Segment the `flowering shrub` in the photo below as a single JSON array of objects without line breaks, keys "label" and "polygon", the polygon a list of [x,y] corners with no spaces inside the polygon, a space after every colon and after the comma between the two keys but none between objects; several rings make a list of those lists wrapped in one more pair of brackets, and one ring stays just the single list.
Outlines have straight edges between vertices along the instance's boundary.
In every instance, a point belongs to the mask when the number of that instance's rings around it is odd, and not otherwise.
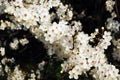
[{"label": "flowering shrub", "polygon": [[119,14],[118,9],[119,11],[119,2],[116,0],[97,0],[99,1],[90,0],[90,4],[88,0],[29,0],[1,0],[0,3],[0,61],[1,59],[0,66],[0,79],[3,80],[68,80],[72,79],[81,80],[120,80],[120,76],[119,72],[120,68],[119,64],[120,58],[120,40],[119,36],[120,31]]}]

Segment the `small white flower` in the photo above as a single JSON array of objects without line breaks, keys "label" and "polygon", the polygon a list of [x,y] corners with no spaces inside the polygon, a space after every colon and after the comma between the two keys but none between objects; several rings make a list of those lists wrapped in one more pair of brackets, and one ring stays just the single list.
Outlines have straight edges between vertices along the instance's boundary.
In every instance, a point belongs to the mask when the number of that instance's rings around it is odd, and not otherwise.
[{"label": "small white flower", "polygon": [[30,78],[27,80],[37,80],[35,79],[36,77],[36,76],[34,72],[32,74],[31,72]]},{"label": "small white flower", "polygon": [[10,45],[11,49],[15,50],[18,49],[18,45],[19,43],[18,39],[14,39],[13,42],[10,43]]},{"label": "small white flower", "polygon": [[22,44],[20,45],[24,45],[23,46],[29,43],[29,41],[25,38],[21,39],[18,41]]},{"label": "small white flower", "polygon": [[110,12],[112,12],[115,2],[116,1],[111,0],[107,0],[106,3],[106,9]]},{"label": "small white flower", "polygon": [[5,54],[5,48],[1,47],[0,50],[1,57],[2,56],[6,55]]},{"label": "small white flower", "polygon": [[43,70],[44,69],[45,61],[42,61],[42,62],[38,64],[38,68],[41,70]]},{"label": "small white flower", "polygon": [[70,71],[69,72],[70,75],[69,76],[70,79],[75,78],[73,79],[78,79],[79,78],[76,70],[75,69]]}]

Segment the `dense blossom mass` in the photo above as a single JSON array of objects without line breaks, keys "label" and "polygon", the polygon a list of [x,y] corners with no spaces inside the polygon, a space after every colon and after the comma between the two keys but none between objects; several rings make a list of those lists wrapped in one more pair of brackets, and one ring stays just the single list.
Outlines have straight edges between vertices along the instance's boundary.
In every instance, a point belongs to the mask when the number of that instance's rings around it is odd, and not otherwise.
[{"label": "dense blossom mass", "polygon": [[[113,58],[116,60],[120,61],[120,39],[115,37],[116,34],[119,33],[120,23],[116,20],[113,19],[117,16],[114,10],[115,1],[111,0],[107,0],[106,3],[106,9],[110,14],[111,12],[111,17],[108,18],[105,23],[106,23],[105,26],[101,27],[100,29],[96,28],[95,31],[89,34],[85,33],[82,28],[84,27],[80,21],[73,19],[73,15],[74,15],[72,6],[68,4],[64,4],[59,0],[0,0],[0,13],[3,17],[3,19],[0,19],[0,30],[4,31],[7,29],[16,30],[20,30],[22,29],[26,31],[29,30],[35,38],[43,43],[44,43],[45,47],[47,50],[47,55],[51,57],[51,59],[53,55],[57,55],[57,60],[62,60],[64,61],[61,65],[62,68],[61,73],[68,73],[69,75],[69,79],[79,79],[80,76],[84,74],[90,74],[91,76],[97,80],[120,80],[120,76],[119,71],[116,67],[108,62],[106,55],[106,51],[111,44],[115,46],[112,48],[114,48],[112,53],[107,54],[107,55],[112,54]],[[7,63],[14,64],[15,60],[14,58],[7,58],[6,56],[5,49],[6,47],[0,45],[0,54],[2,58],[1,57],[0,68],[0,76],[6,76],[7,73],[7,79],[10,80],[25,80],[27,76],[29,80],[40,80],[42,77],[41,73],[44,68],[44,65],[48,62],[44,61],[38,63],[36,71],[32,69],[27,72],[21,69],[19,64],[18,64],[12,68],[8,65],[7,64]],[[28,46],[30,42],[28,38],[26,38],[24,34],[22,38],[13,38],[10,42],[8,46],[14,51],[17,51],[19,48],[24,47],[23,51],[25,49],[27,44]],[[22,53],[22,50],[18,51]],[[83,15],[82,13],[79,15]]]}]

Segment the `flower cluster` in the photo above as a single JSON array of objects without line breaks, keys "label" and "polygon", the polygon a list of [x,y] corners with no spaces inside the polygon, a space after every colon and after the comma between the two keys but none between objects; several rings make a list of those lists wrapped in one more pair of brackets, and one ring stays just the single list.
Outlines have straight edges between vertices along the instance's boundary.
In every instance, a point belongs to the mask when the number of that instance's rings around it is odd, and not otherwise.
[{"label": "flower cluster", "polygon": [[94,75],[92,76],[98,80],[119,80],[120,76],[118,74],[119,70],[114,67],[116,66],[105,64],[103,65],[101,65],[97,67],[91,71],[91,75],[92,74]]},{"label": "flower cluster", "polygon": [[[115,3],[115,1],[109,0],[106,1],[106,10],[108,10],[111,14],[112,18],[107,19],[105,27],[106,28],[102,27],[102,29],[96,29],[94,33],[88,34],[86,33],[81,29],[85,26],[82,26],[82,22],[74,20],[73,17],[74,15],[72,7],[69,5],[65,5],[60,1],[62,0],[1,0],[0,2],[0,6],[4,7],[0,7],[0,11],[2,16],[3,16],[4,20],[0,20],[0,29],[2,30],[6,30],[4,29],[9,28],[12,30],[21,30],[21,29],[30,31],[34,37],[44,43],[48,53],[47,55],[51,57],[51,59],[53,55],[57,55],[57,60],[64,60],[64,63],[60,64],[62,68],[61,73],[65,72],[69,74],[69,78],[79,79],[79,76],[83,74],[87,74],[88,71],[96,80],[120,80],[119,70],[113,65],[108,63],[107,58],[105,54],[105,52],[111,44],[111,39],[115,47],[113,56],[116,60],[120,61],[120,43],[119,38],[117,41],[114,37],[114,34],[111,33],[113,30],[116,34],[119,30],[119,22],[115,21],[113,18],[116,17],[116,13],[113,11],[113,7]],[[37,66],[37,70],[30,70],[30,74],[29,75],[19,67],[19,64],[12,69],[11,69],[9,65],[6,65],[9,63],[14,64],[15,60],[14,58],[10,59],[5,56],[6,55],[4,47],[0,46],[0,55],[4,57],[1,58],[0,69],[0,75],[7,75],[7,79],[10,80],[24,80],[27,76],[29,79],[27,80],[39,80],[41,77],[41,70],[43,70],[46,62],[44,61],[40,62]],[[18,49],[19,49],[19,45],[25,46],[24,50],[25,48],[26,50],[26,45],[30,43],[32,41],[29,41],[25,36],[22,38],[16,39],[18,38],[12,39],[12,41],[9,45],[12,50],[14,51]],[[22,52],[22,49],[21,51],[18,52]]]},{"label": "flower cluster", "polygon": [[[115,19],[117,15],[114,10],[113,10],[115,5],[115,1],[109,0],[107,0],[106,3],[106,7],[111,9],[106,9],[109,11],[110,11],[112,17],[107,19],[107,24],[106,25],[107,29],[113,32],[112,37],[112,42],[114,46],[113,53],[112,54],[114,59],[118,61],[120,61],[120,55],[119,42],[119,37],[116,38],[116,34],[120,34],[119,33],[120,29],[119,31],[120,27],[120,25],[119,21],[115,20],[114,17]],[[111,8],[109,7],[107,6],[111,6]],[[108,5],[108,3],[109,3],[109,4]],[[116,7],[117,9],[117,6]],[[120,35],[118,35],[118,36],[119,36]]]},{"label": "flower cluster", "polygon": [[103,67],[101,66],[105,64],[106,63],[107,65],[107,62],[104,52],[105,49],[107,49],[107,47],[111,44],[110,41],[112,39],[110,35],[110,33],[105,31],[103,37],[103,39],[100,39],[100,41],[97,46],[93,47],[89,44],[90,39],[94,36],[89,36],[86,34],[82,32],[78,32],[78,35],[75,36],[75,40],[74,49],[69,51],[68,53],[65,53],[69,55],[69,56],[68,60],[64,62],[65,63],[61,65],[63,70],[61,71],[68,71],[69,69],[69,74],[70,74],[69,78],[73,78],[77,79],[79,78],[78,76],[84,73],[84,74],[88,71],[93,67],[97,68],[99,66]]},{"label": "flower cluster", "polygon": [[8,76],[8,80],[17,80],[15,79],[20,80],[24,80],[25,78],[24,71],[23,73],[20,69],[19,71],[19,66],[16,66],[13,72],[12,73],[9,68],[9,67],[6,66],[6,69],[9,69],[7,70],[9,74],[11,72],[11,73],[12,74]]},{"label": "flower cluster", "polygon": [[111,0],[107,0],[106,3],[106,9],[110,12],[112,12],[115,2],[116,1]]},{"label": "flower cluster", "polygon": [[113,49],[114,51],[112,54],[114,59],[120,61],[120,39],[116,40],[114,40],[113,42],[114,46],[115,46],[117,47]]}]

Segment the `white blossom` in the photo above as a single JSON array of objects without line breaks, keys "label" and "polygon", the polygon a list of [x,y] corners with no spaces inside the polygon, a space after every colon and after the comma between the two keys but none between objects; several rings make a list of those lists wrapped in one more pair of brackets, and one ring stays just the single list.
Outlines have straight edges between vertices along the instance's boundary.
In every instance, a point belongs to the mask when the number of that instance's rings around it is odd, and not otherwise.
[{"label": "white blossom", "polygon": [[112,11],[115,3],[115,1],[111,0],[107,0],[106,3],[106,8],[110,13]]},{"label": "white blossom", "polygon": [[[8,0],[1,0],[0,2],[0,6],[4,4],[4,8],[0,8],[0,12],[9,14],[11,16],[7,16],[12,22],[1,20],[0,21],[0,29],[3,30],[7,27],[9,27],[13,30],[15,29],[19,29],[23,28],[20,26],[25,26],[25,29],[29,29],[31,33],[35,36],[36,39],[38,39],[45,44],[45,47],[49,56],[52,57],[53,54],[57,55],[57,59],[61,59],[65,61],[61,65],[62,68],[61,73],[66,72],[70,73],[69,74],[69,78],[79,79],[79,75],[86,74],[86,72],[90,71],[93,76],[96,80],[119,80],[120,76],[118,73],[119,70],[115,68],[116,67],[110,64],[109,65],[105,55],[105,51],[111,44],[111,39],[112,41],[114,46],[115,46],[113,54],[113,58],[119,61],[120,59],[120,43],[119,39],[115,40],[111,33],[112,31],[117,32],[119,31],[119,27],[120,25],[118,21],[112,19],[117,16],[113,8],[115,4],[115,1],[111,0],[107,0],[106,3],[106,10],[110,12],[112,17],[107,19],[105,26],[110,32],[106,31],[105,32],[103,28],[103,34],[99,33],[99,29],[95,29],[95,32],[90,34],[86,34],[83,30],[82,32],[82,27],[84,27],[80,21],[72,20],[74,13],[73,9],[68,4],[64,5],[60,0]],[[5,64],[8,62],[14,63],[15,62],[14,58],[10,59],[9,59],[3,56],[5,56],[5,49],[6,48],[2,47],[0,49],[1,53],[0,53],[4,58],[1,60],[1,64],[5,66],[5,70],[4,70],[8,76],[7,79],[10,80],[24,80],[26,75],[28,75],[23,71],[21,70],[19,66],[15,66],[14,70],[12,72],[10,68],[10,67]],[[28,80],[35,80],[36,78],[39,80],[41,76],[40,70],[44,70],[45,61],[42,62],[38,64],[38,69],[35,71],[31,70],[30,77]],[[9,45],[11,49],[16,50],[19,48],[19,44],[23,45],[23,46],[29,43],[28,39],[27,38],[23,38],[19,40],[17,39],[13,39],[13,40]],[[98,39],[98,44],[93,46],[88,42],[93,41],[96,39],[96,34],[100,34],[102,38]],[[80,15],[82,17],[87,16],[85,15],[85,11],[84,9]],[[50,13],[51,8],[55,8],[55,12]],[[2,71],[2,67],[0,64],[0,74]],[[54,21],[55,18],[59,19],[59,21]],[[91,70],[92,66],[93,67],[95,68]],[[66,60],[63,59],[66,58]]]},{"label": "white blossom", "polygon": [[116,66],[105,64],[101,66],[96,67],[98,68],[93,69],[91,73],[92,73],[94,78],[96,78],[96,80],[118,80],[119,74],[118,75],[119,70],[114,67]]},{"label": "white blossom", "polygon": [[5,54],[5,49],[6,48],[2,47],[1,46],[0,51],[1,56],[4,56]]},{"label": "white blossom", "polygon": [[19,43],[18,39],[14,39],[13,42],[10,43],[10,47],[14,50],[18,49],[18,45]]},{"label": "white blossom", "polygon": [[29,43],[29,41],[25,38],[21,39],[19,41],[23,46]]}]

